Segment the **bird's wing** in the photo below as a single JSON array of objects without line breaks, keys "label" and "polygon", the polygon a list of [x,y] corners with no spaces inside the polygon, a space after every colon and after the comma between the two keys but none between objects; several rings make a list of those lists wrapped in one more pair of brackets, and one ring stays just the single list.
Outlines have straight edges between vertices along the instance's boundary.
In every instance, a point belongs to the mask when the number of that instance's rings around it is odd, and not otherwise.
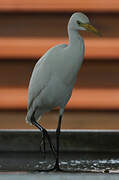
[{"label": "bird's wing", "polygon": [[49,80],[50,76],[50,68],[48,71],[46,65],[44,67],[44,61],[46,58],[47,57],[42,57],[36,64],[35,66],[30,80],[28,92],[28,109],[30,108],[34,100],[41,92],[45,87],[47,84]]},{"label": "bird's wing", "polygon": [[30,108],[34,100],[43,90],[47,85],[51,77],[52,72],[52,68],[50,62],[51,57],[52,59],[52,54],[54,54],[54,51],[58,48],[63,48],[67,46],[65,44],[61,44],[61,45],[56,46],[47,51],[39,60],[36,64],[35,66],[30,80],[28,94],[28,109]]}]

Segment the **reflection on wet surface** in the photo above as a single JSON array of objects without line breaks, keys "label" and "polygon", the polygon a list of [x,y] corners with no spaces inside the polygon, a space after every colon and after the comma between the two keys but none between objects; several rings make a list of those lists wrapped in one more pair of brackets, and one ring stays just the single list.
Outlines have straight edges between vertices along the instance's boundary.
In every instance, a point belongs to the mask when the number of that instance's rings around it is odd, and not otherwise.
[{"label": "reflection on wet surface", "polygon": [[[66,153],[68,152],[64,153],[60,153],[60,167],[62,171],[71,172],[88,172],[115,173],[119,173],[119,153],[99,153],[95,152],[91,153],[83,152],[72,152]],[[45,157],[43,153],[35,152],[30,153],[26,152],[8,152],[10,153],[1,152],[0,155],[0,170],[3,171],[37,171],[48,170],[52,169],[55,163],[55,159],[51,153],[46,153]]]}]

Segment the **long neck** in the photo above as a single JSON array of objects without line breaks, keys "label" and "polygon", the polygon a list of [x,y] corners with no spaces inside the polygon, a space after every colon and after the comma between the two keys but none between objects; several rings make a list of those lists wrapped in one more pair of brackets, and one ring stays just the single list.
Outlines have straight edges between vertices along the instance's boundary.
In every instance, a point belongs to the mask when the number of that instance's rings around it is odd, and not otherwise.
[{"label": "long neck", "polygon": [[76,44],[81,45],[83,40],[79,33],[77,32],[79,31],[73,30],[68,28],[69,44],[69,46],[74,46],[78,45]]}]

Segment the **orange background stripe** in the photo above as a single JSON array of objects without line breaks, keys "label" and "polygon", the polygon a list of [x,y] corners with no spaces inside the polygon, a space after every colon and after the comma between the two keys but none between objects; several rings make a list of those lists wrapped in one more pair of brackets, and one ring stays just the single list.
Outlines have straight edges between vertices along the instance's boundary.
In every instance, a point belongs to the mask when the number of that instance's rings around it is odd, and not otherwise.
[{"label": "orange background stripe", "polygon": [[39,0],[0,0],[0,11],[26,11],[24,12],[31,11],[52,11],[56,12],[58,11],[63,12],[63,11],[67,12],[78,11],[92,11],[90,12],[97,11],[102,11],[106,12],[107,11],[118,11],[119,9],[119,1],[117,0],[80,0],[62,0],[58,1],[54,0],[43,0],[45,1]]},{"label": "orange background stripe", "polygon": [[[38,58],[44,54],[47,50],[55,45],[65,43],[69,42],[67,41],[69,40],[62,38],[19,38],[0,38],[0,57],[3,58]],[[86,53],[85,54],[86,58],[90,58],[93,59],[98,58],[113,59],[111,58],[119,59],[119,38],[101,38],[89,39],[90,38],[86,39],[85,40]]]},{"label": "orange background stripe", "polygon": [[[68,109],[119,109],[119,89],[80,89],[78,90],[74,89],[72,97],[69,102],[67,106]],[[26,109],[27,103],[27,89],[23,88],[0,88],[0,108],[3,109]]]}]

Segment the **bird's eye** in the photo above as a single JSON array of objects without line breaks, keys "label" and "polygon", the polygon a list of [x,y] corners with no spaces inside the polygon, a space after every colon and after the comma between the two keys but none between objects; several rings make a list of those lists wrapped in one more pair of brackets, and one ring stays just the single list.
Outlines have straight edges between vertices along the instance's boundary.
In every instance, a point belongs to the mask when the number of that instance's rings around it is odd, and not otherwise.
[{"label": "bird's eye", "polygon": [[82,23],[79,21],[77,21],[77,24],[80,25]]}]

